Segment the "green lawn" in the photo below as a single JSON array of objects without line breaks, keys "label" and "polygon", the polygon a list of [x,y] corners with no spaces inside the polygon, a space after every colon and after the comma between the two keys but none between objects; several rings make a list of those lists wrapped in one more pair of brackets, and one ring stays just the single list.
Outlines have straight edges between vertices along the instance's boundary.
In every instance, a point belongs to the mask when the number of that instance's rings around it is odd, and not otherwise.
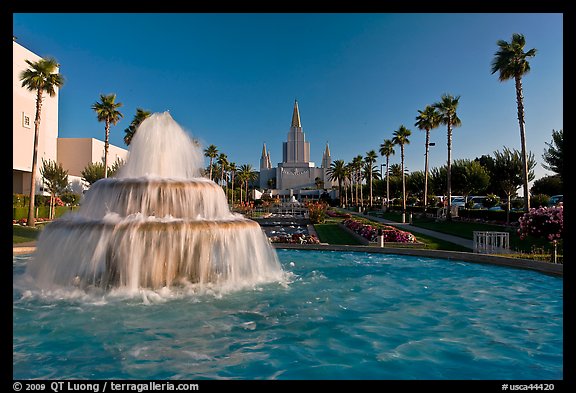
[{"label": "green lawn", "polygon": [[41,230],[41,226],[36,226],[38,227],[33,228],[17,225],[13,225],[13,243],[21,243],[28,242],[36,240]]},{"label": "green lawn", "polygon": [[327,222],[323,224],[315,224],[314,227],[316,231],[321,242],[336,245],[362,245],[356,238],[346,231],[339,227],[338,223],[332,222]]}]

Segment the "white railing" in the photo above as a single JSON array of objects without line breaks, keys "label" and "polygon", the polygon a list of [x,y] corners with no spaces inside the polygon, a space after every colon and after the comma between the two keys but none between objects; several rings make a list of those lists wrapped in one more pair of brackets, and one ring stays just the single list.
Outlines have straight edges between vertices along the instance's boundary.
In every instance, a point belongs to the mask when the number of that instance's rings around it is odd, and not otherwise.
[{"label": "white railing", "polygon": [[509,232],[483,231],[473,231],[473,251],[477,253],[492,254],[510,253],[509,236]]}]

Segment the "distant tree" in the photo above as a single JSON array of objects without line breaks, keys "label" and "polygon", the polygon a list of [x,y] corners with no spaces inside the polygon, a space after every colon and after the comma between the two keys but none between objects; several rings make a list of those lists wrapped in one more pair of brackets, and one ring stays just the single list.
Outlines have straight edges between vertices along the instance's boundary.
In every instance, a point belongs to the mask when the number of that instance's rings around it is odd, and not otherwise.
[{"label": "distant tree", "polygon": [[330,180],[338,182],[339,198],[342,205],[343,200],[342,195],[342,184],[347,174],[345,161],[340,159],[332,162],[330,166],[327,170],[327,173]]},{"label": "distant tree", "polygon": [[[315,186],[317,190],[324,189],[324,182],[320,177],[316,177],[315,180]],[[272,180],[274,179],[269,179]]]},{"label": "distant tree", "polygon": [[552,130],[552,142],[546,142],[547,148],[544,153],[542,157],[545,163],[541,165],[546,169],[551,171],[557,175],[559,175],[562,182],[564,181],[565,177],[564,172],[563,157],[563,148],[564,144],[563,137],[563,130],[561,129],[557,131]]},{"label": "distant tree", "polygon": [[226,167],[228,163],[227,155],[223,153],[220,153],[217,160],[217,164],[219,165],[220,169],[221,176],[220,177],[220,182],[223,188],[224,186],[224,175]]},{"label": "distant tree", "polygon": [[84,181],[90,185],[94,184],[97,181],[104,178],[104,166],[102,162],[90,162],[81,172],[81,176]]},{"label": "distant tree", "polygon": [[537,51],[533,48],[524,53],[525,38],[522,34],[514,33],[510,42],[503,40],[497,40],[498,49],[492,62],[491,73],[499,72],[499,81],[503,82],[513,78],[515,81],[517,108],[517,115],[520,129],[521,145],[521,155],[523,166],[524,209],[527,213],[530,209],[530,205],[529,190],[528,186],[529,182],[529,167],[526,147],[525,122],[523,98],[522,77],[530,72],[530,67],[528,58],[535,56]]},{"label": "distant tree", "polygon": [[431,169],[430,174],[430,182],[433,190],[436,195],[445,195],[447,188],[447,170],[446,165],[439,167],[435,167]]},{"label": "distant tree", "polygon": [[550,196],[563,194],[563,183],[561,177],[558,175],[551,176],[546,176],[541,178],[534,181],[530,191],[532,195],[540,194],[544,194]]},{"label": "distant tree", "polygon": [[125,161],[123,159],[119,158],[117,158],[113,164],[108,168],[108,177],[116,177],[117,174],[120,169],[125,163]]},{"label": "distant tree", "polygon": [[[81,177],[88,185],[92,185],[97,181],[101,179],[105,178],[105,173],[104,166],[103,162],[92,162],[87,165],[81,172]],[[115,177],[120,169],[125,163],[120,157],[108,168],[108,177]]]},{"label": "distant tree", "polygon": [[[517,191],[523,185],[523,165],[521,153],[516,150],[511,150],[505,147],[504,147],[502,152],[498,151],[494,151],[494,160],[496,181],[500,184],[501,188],[507,199],[507,223],[509,223],[509,214],[511,206],[511,198],[516,195]],[[528,178],[530,182],[534,177],[534,169],[536,165],[533,154],[528,155],[528,165],[529,169]]]},{"label": "distant tree", "polygon": [[[254,171],[252,165],[250,164],[243,164],[240,168],[238,173],[238,177],[241,179],[245,186],[246,194],[246,203],[248,200],[248,187],[250,182],[256,179],[257,179],[257,172]],[[242,201],[242,193],[241,195],[241,203]]]},{"label": "distant tree", "polygon": [[369,180],[370,200],[370,206],[374,205],[373,204],[373,187],[374,169],[374,165],[376,161],[378,156],[375,150],[371,150],[366,153],[366,155],[364,159],[368,169],[369,169],[368,173],[369,177],[368,182]]},{"label": "distant tree", "polygon": [[478,161],[467,159],[459,159],[454,161],[452,172],[453,189],[459,194],[463,196],[484,194],[490,182],[490,176],[485,168]]},{"label": "distant tree", "polygon": [[42,159],[42,167],[40,168],[40,172],[44,180],[44,184],[50,193],[50,203],[49,218],[54,219],[54,205],[56,196],[64,191],[68,185],[68,171],[63,169],[62,165],[52,160],[46,160]]},{"label": "distant tree", "polygon": [[401,125],[398,130],[395,131],[393,135],[394,135],[393,140],[392,138],[393,143],[399,145],[401,150],[401,160],[402,182],[402,201],[403,199],[402,208],[402,212],[405,213],[406,211],[406,188],[405,184],[404,163],[405,156],[404,151],[404,145],[411,143],[408,138],[412,132],[403,125]]},{"label": "distant tree", "polygon": [[428,161],[430,141],[430,131],[435,128],[439,127],[440,123],[440,116],[436,109],[432,105],[427,105],[424,110],[418,110],[419,115],[416,117],[416,121],[415,126],[422,130],[426,130],[425,147],[425,167],[424,190],[424,196],[423,201],[425,207],[427,202],[428,182]]},{"label": "distant tree", "polygon": [[123,104],[115,102],[116,98],[116,94],[102,95],[101,93],[100,98],[100,102],[97,102],[92,105],[92,109],[96,112],[98,121],[105,121],[104,160],[104,178],[108,177],[108,159],[109,143],[110,125],[116,125],[117,123],[123,115],[118,109]]},{"label": "distant tree", "polygon": [[229,162],[228,167],[229,172],[230,170],[231,180],[231,205],[234,206],[234,193],[235,177],[237,169],[236,164],[235,162]]},{"label": "distant tree", "polygon": [[381,145],[379,151],[381,155],[386,157],[386,206],[389,207],[390,184],[389,183],[390,168],[389,161],[390,156],[395,154],[394,147],[394,142],[389,139],[385,139]]},{"label": "distant tree", "polygon": [[[352,159],[352,164],[354,171],[354,175],[353,177],[356,184],[356,191],[355,195],[356,199],[356,204],[363,206],[363,191],[362,193],[363,188],[362,186],[363,178],[362,174],[364,158],[362,155],[357,155]],[[360,191],[360,195],[358,195],[358,191]]]},{"label": "distant tree", "polygon": [[213,161],[218,155],[218,150],[216,146],[212,144],[211,143],[204,151],[204,155],[209,158],[209,179],[212,180],[213,165]]},{"label": "distant tree", "polygon": [[138,128],[142,122],[152,114],[152,112],[139,108],[137,108],[133,119],[129,127],[124,130],[125,134],[124,139],[125,145],[129,146]]},{"label": "distant tree", "polygon": [[447,219],[449,222],[451,219],[451,197],[452,193],[451,186],[451,169],[452,135],[452,127],[457,127],[461,125],[461,121],[457,115],[457,109],[459,102],[460,96],[455,97],[448,94],[443,94],[440,101],[434,104],[433,107],[439,112],[440,118],[440,123],[447,126],[447,144],[448,148],[447,169],[447,200],[448,204]]},{"label": "distant tree", "polygon": [[39,133],[41,121],[41,110],[43,102],[43,92],[47,93],[50,97],[54,97],[56,93],[56,89],[62,87],[64,83],[64,78],[58,71],[59,64],[55,58],[47,58],[33,62],[29,60],[24,60],[30,67],[19,74],[21,86],[32,92],[36,92],[36,102],[35,111],[33,148],[32,161],[30,191],[30,199],[27,222],[27,226],[35,227],[35,217],[34,213],[36,186],[36,175],[38,164],[38,149]]},{"label": "distant tree", "polygon": [[425,175],[423,171],[414,171],[407,176],[406,181],[406,185],[408,192],[409,196],[417,197],[419,199],[423,198],[423,193],[425,182]]}]

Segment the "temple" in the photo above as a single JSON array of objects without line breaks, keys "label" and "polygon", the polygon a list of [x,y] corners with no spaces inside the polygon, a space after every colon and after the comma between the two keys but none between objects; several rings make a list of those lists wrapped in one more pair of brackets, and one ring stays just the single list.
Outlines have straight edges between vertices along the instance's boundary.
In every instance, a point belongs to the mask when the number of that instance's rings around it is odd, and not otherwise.
[{"label": "temple", "polygon": [[328,178],[327,170],[331,164],[330,150],[327,142],[320,167],[316,167],[314,162],[310,161],[310,143],[306,141],[302,127],[298,104],[295,100],[292,116],[292,119],[286,142],[283,142],[283,158],[276,168],[272,168],[270,155],[264,143],[260,163],[260,170],[259,185],[261,189],[277,191],[272,193],[282,195],[289,191],[290,196],[295,195],[312,194],[306,190],[324,191],[326,189],[330,190],[335,183]]}]

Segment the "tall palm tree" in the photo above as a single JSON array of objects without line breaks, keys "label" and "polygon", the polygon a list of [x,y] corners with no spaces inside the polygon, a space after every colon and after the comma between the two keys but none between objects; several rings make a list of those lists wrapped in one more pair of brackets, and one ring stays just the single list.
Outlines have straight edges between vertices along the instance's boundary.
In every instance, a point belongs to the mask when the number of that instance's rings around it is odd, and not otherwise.
[{"label": "tall palm tree", "polygon": [[223,182],[224,184],[224,174],[226,169],[227,163],[228,165],[227,155],[223,153],[221,153],[219,154],[217,162],[220,167],[221,171],[220,182],[222,186],[223,187],[224,187]]},{"label": "tall palm tree", "polygon": [[404,145],[410,143],[408,138],[412,132],[403,125],[401,125],[398,130],[393,133],[393,138],[392,140],[394,144],[400,145],[401,151],[401,158],[402,180],[402,185],[403,203],[402,207],[403,217],[403,222],[405,222],[406,202],[406,187],[405,183],[404,162],[405,155],[404,154]]},{"label": "tall palm tree", "polygon": [[385,139],[381,145],[379,151],[381,155],[386,157],[386,205],[389,209],[389,160],[390,156],[395,154],[394,147],[394,142],[389,139]]},{"label": "tall palm tree", "polygon": [[527,59],[536,55],[536,49],[531,49],[524,53],[525,38],[522,34],[514,33],[510,42],[499,40],[497,42],[499,49],[495,54],[492,64],[491,74],[499,72],[499,81],[502,82],[512,78],[515,80],[517,111],[520,131],[522,160],[524,169],[523,178],[524,206],[525,211],[528,212],[530,208],[530,202],[528,186],[529,180],[529,173],[526,147],[525,122],[523,98],[522,77],[530,72],[530,66]]},{"label": "tall palm tree", "polygon": [[433,108],[437,109],[440,116],[440,124],[447,125],[447,144],[448,148],[447,169],[447,195],[448,209],[446,218],[449,222],[452,218],[451,213],[451,158],[452,140],[452,127],[457,127],[461,125],[461,121],[457,115],[457,109],[460,97],[460,96],[455,97],[448,94],[443,94],[440,101],[433,104]]},{"label": "tall palm tree", "polygon": [[214,157],[215,159],[218,155],[218,150],[216,146],[212,144],[211,143],[204,151],[204,155],[209,158],[209,179],[212,180],[213,163]]},{"label": "tall palm tree", "polygon": [[342,194],[342,184],[346,176],[346,165],[344,160],[340,159],[332,162],[330,166],[327,170],[328,178],[333,181],[336,180],[338,183],[339,197],[341,206],[343,201]]},{"label": "tall palm tree", "polygon": [[354,173],[353,178],[356,185],[355,190],[355,197],[356,205],[360,204],[359,203],[359,197],[358,190],[360,185],[361,187],[361,174],[363,162],[363,157],[362,155],[358,155],[352,159],[352,165],[354,169]]},{"label": "tall palm tree", "polygon": [[131,141],[139,126],[142,122],[144,120],[152,114],[152,112],[139,108],[137,108],[133,119],[129,127],[124,130],[125,134],[124,139],[124,143],[128,146],[130,145]]},{"label": "tall palm tree", "polygon": [[[240,166],[240,167],[238,175],[239,177],[245,185],[246,195],[246,202],[248,202],[248,188],[249,182],[255,180],[257,176],[257,174],[253,169],[252,165],[250,164],[244,164]],[[242,193],[241,196],[242,198]]]},{"label": "tall palm tree", "polygon": [[439,114],[433,106],[427,105],[424,110],[418,110],[419,115],[416,117],[416,121],[415,126],[422,130],[426,130],[425,147],[425,171],[424,194],[424,200],[423,205],[426,210],[427,203],[428,179],[428,174],[430,137],[430,131],[440,125],[440,118]]},{"label": "tall palm tree", "polygon": [[104,178],[108,178],[108,159],[110,124],[116,125],[119,120],[123,117],[122,113],[117,109],[122,106],[122,103],[116,103],[116,94],[110,94],[108,95],[100,94],[100,101],[93,104],[91,108],[96,112],[98,121],[104,121],[105,123],[104,159]]},{"label": "tall palm tree", "polygon": [[55,58],[47,58],[41,59],[35,62],[24,60],[31,67],[21,72],[20,76],[21,86],[32,92],[36,92],[36,110],[34,123],[35,129],[33,147],[30,194],[30,199],[27,222],[27,226],[35,227],[34,206],[35,208],[36,175],[38,164],[38,143],[41,120],[41,112],[43,101],[43,93],[46,92],[50,97],[54,97],[56,93],[56,89],[62,87],[64,83],[64,79],[62,75],[58,73],[59,64]]},{"label": "tall palm tree", "polygon": [[364,159],[369,171],[368,176],[369,174],[369,178],[370,188],[369,186],[370,194],[370,207],[372,207],[373,203],[373,168],[374,164],[376,161],[378,156],[375,150],[371,150],[366,153],[366,155]]},{"label": "tall palm tree", "polygon": [[231,205],[233,208],[234,204],[234,188],[235,178],[235,174],[237,170],[236,165],[234,162],[230,162],[228,165],[228,170],[230,171],[231,177]]}]

